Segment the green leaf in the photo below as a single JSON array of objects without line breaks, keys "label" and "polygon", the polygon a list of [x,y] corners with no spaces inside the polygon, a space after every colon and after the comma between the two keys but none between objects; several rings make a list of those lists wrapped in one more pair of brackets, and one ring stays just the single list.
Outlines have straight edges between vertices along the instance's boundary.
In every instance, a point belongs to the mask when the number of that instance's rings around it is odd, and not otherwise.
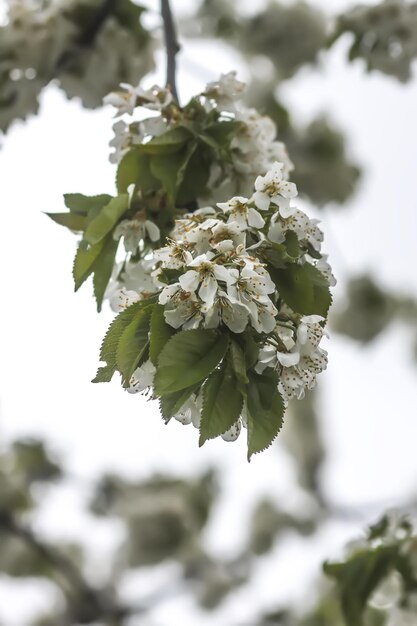
[{"label": "green leaf", "polygon": [[243,333],[244,343],[244,351],[246,363],[246,369],[252,368],[256,363],[258,359],[260,347],[255,341],[253,337],[252,331],[248,329]]},{"label": "green leaf", "polygon": [[285,407],[282,397],[277,388],[278,380],[275,372],[268,372],[261,375],[251,372],[250,377],[247,394],[248,444],[248,460],[250,460],[252,455],[268,448],[276,437],[282,426]]},{"label": "green leaf", "polygon": [[122,159],[118,167],[116,181],[118,193],[125,193],[131,184],[135,184],[145,193],[159,189],[161,185],[158,179],[153,176],[150,169],[150,156],[142,152],[139,146],[130,150]]},{"label": "green leaf", "polygon": [[117,362],[116,358],[117,346],[124,331],[141,310],[148,308],[153,304],[153,300],[143,300],[133,304],[118,315],[111,324],[103,340],[100,351],[100,360],[106,363],[106,367],[99,367],[96,378],[91,382],[107,382],[117,369]]},{"label": "green leaf", "polygon": [[97,305],[97,311],[100,312],[102,307],[103,298],[114,268],[115,260],[119,242],[114,240],[111,234],[104,241],[103,246],[100,253],[94,262],[92,267],[92,271],[94,274],[93,281],[94,293]]},{"label": "green leaf", "polygon": [[238,381],[243,384],[247,384],[249,381],[246,370],[247,368],[245,356],[244,352],[240,346],[236,341],[232,339],[230,345],[228,356],[235,375]]},{"label": "green leaf", "polygon": [[214,371],[209,377],[203,387],[203,406],[200,427],[200,435],[199,446],[203,445],[208,439],[214,438],[224,433],[232,427],[236,422],[240,416],[243,404],[243,397],[239,390],[236,377],[229,360],[223,367]]},{"label": "green leaf", "polygon": [[285,269],[281,269],[268,268],[272,279],[275,283],[279,294],[287,305],[295,312],[306,315],[316,314],[326,317],[332,301],[328,283],[326,279],[322,273],[309,263],[302,264],[304,265],[292,264],[288,265]]},{"label": "green leaf", "polygon": [[185,389],[165,395],[160,398],[160,408],[162,416],[165,422],[168,423],[171,418],[178,413],[181,408],[184,404],[197,389],[201,385],[197,384],[189,387]]},{"label": "green leaf", "polygon": [[174,204],[175,199],[179,188],[183,180],[186,168],[192,154],[197,145],[193,142],[184,147],[177,152],[175,156],[168,154],[161,154],[153,155],[150,163],[150,167],[152,175],[159,180],[171,203]]},{"label": "green leaf", "polygon": [[45,214],[58,224],[66,227],[73,231],[78,232],[83,231],[85,227],[86,219],[84,215],[69,212],[70,213],[47,213]]},{"label": "green leaf", "polygon": [[150,358],[153,364],[156,365],[160,353],[165,346],[176,331],[175,329],[166,323],[164,316],[164,306],[155,303],[152,313],[150,327]]},{"label": "green leaf", "polygon": [[95,377],[92,381],[93,383],[106,382],[110,382],[115,372],[115,368],[114,370],[111,366],[105,365],[107,366],[99,367],[97,373]]},{"label": "green leaf", "polygon": [[205,131],[205,135],[207,135],[214,141],[216,145],[223,149],[225,149],[229,147],[231,141],[238,131],[243,125],[242,122],[230,120],[232,121],[221,121],[215,122],[206,127]]},{"label": "green leaf", "polygon": [[84,240],[93,245],[102,240],[114,227],[127,210],[129,203],[129,199],[128,194],[122,194],[112,199],[88,225],[84,235]]},{"label": "green leaf", "polygon": [[203,195],[206,189],[210,174],[210,166],[211,162],[207,150],[202,146],[196,147],[194,143],[195,151],[189,155],[189,159],[185,162],[182,180],[179,186],[177,196],[177,205],[185,204]]},{"label": "green leaf", "polygon": [[[270,242],[268,242],[268,246],[265,248],[261,246],[260,250],[263,258],[272,268],[278,269],[282,269],[286,267],[287,253],[286,249],[282,244],[278,244]],[[269,266],[267,270],[271,273]]]},{"label": "green leaf", "polygon": [[293,259],[297,259],[301,256],[301,251],[298,238],[296,233],[292,230],[288,230],[285,235],[285,245],[286,251],[289,257]]},{"label": "green leaf", "polygon": [[185,143],[191,139],[192,135],[189,130],[188,130],[182,126],[177,126],[156,137],[147,143],[141,145],[141,150],[145,153],[154,155],[175,153],[183,147]]},{"label": "green leaf", "polygon": [[123,330],[117,345],[116,356],[116,360],[117,368],[122,375],[122,379],[125,386],[129,385],[130,378],[144,356],[149,344],[149,340],[148,336],[151,316],[153,305],[145,308],[140,309],[129,323]]},{"label": "green leaf", "polygon": [[95,261],[99,256],[106,242],[103,240],[93,246],[89,246],[83,241],[79,244],[74,261],[73,270],[73,274],[75,286],[75,291],[77,291],[93,271]]},{"label": "green leaf", "polygon": [[177,332],[165,346],[159,355],[157,371],[155,377],[155,392],[161,396],[190,387],[206,378],[217,366],[223,358],[228,348],[228,337],[215,330],[203,329],[195,329]]},{"label": "green leaf", "polygon": [[65,205],[69,208],[71,212],[86,215],[93,209],[100,209],[110,202],[112,196],[106,194],[102,194],[94,196],[87,196],[77,193],[64,194],[64,199]]}]

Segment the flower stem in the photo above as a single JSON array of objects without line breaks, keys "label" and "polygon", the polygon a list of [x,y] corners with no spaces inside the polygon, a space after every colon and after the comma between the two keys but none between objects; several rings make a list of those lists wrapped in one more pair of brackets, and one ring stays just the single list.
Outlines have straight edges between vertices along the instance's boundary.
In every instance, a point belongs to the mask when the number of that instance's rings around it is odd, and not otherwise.
[{"label": "flower stem", "polygon": [[180,49],[180,46],[177,39],[177,35],[169,0],[161,0],[161,13],[163,21],[165,43],[167,59],[167,78],[166,83],[172,93],[173,97],[177,104],[179,103],[176,82],[176,55]]}]

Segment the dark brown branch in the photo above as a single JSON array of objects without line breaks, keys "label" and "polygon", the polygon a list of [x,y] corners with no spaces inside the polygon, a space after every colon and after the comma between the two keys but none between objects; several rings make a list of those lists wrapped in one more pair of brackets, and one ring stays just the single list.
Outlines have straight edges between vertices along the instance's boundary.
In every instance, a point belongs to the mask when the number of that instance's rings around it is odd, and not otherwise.
[{"label": "dark brown branch", "polygon": [[169,0],[161,0],[161,13],[163,21],[165,42],[167,61],[167,76],[166,83],[172,93],[174,99],[177,103],[179,102],[176,84],[176,56],[180,49],[180,46],[177,39],[177,35]]}]

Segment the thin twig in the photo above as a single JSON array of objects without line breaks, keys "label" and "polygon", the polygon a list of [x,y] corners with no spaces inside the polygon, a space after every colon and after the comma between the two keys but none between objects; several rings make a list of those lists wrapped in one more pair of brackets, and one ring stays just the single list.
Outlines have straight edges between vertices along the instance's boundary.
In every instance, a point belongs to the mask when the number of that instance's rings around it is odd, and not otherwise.
[{"label": "thin twig", "polygon": [[179,102],[176,84],[176,55],[180,49],[180,46],[177,39],[177,35],[172,13],[169,0],[161,0],[161,13],[163,21],[165,42],[167,61],[167,78],[166,83],[172,93],[174,99],[177,103]]}]

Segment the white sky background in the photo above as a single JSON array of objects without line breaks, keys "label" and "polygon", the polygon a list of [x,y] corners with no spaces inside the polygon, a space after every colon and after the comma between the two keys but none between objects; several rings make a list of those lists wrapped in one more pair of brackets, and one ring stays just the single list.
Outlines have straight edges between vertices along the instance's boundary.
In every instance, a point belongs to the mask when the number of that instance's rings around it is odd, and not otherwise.
[{"label": "white sky background", "polygon": [[[199,450],[196,430],[173,422],[164,427],[155,404],[122,392],[119,383],[91,385],[97,367],[99,345],[113,314],[106,309],[100,316],[96,313],[90,283],[74,296],[71,271],[76,239],[41,213],[64,210],[63,192],[113,193],[115,169],[107,161],[113,111],[106,109],[90,112],[69,101],[53,86],[41,96],[41,114],[27,122],[14,124],[0,151],[0,255],[2,282],[0,388],[0,431],[3,441],[24,435],[44,436],[65,461],[76,481],[87,485],[102,471],[116,471],[134,478],[164,471],[192,477],[213,463],[224,476],[223,499],[206,539],[213,550],[223,555],[235,550],[246,535],[248,508],[264,492],[290,508],[295,504],[293,470],[285,453],[272,449],[247,464],[244,436],[236,443],[210,442]],[[316,69],[305,69],[281,92],[295,117],[305,121],[324,111],[346,132],[352,156],[363,165],[364,175],[356,197],[347,206],[321,214],[327,250],[339,281],[337,292],[341,293],[346,276],[369,269],[384,285],[417,297],[417,202],[416,179],[417,149],[417,79],[405,86],[380,74],[365,75],[361,63],[346,65],[346,39],[324,56]],[[416,487],[417,367],[412,361],[412,335],[403,327],[395,327],[366,349],[335,335],[329,343],[329,369],[319,379],[323,408],[323,428],[330,452],[324,480],[330,500],[342,505],[397,504]],[[294,539],[276,549],[275,558],[260,568],[252,586],[215,615],[192,613],[185,598],[170,600],[156,614],[158,626],[196,625],[227,626],[256,612],[256,608],[290,598],[301,599],[322,558],[335,555],[346,538],[360,529],[337,523],[308,545]],[[70,485],[63,494],[52,492],[50,502],[39,521],[38,528],[50,537],[85,537],[90,546],[100,548],[95,563],[102,563],[117,531],[112,525],[92,523],[81,511],[75,487]],[[179,87],[183,101],[221,73],[240,66],[235,56],[218,44],[187,44],[180,57]],[[0,579],[0,619],[21,626],[34,609],[45,605],[43,590],[33,583],[16,585]],[[353,3],[333,0],[330,7],[335,11]],[[317,0],[313,3],[328,9],[328,1]],[[195,70],[195,63],[202,66],[200,77]]]}]

